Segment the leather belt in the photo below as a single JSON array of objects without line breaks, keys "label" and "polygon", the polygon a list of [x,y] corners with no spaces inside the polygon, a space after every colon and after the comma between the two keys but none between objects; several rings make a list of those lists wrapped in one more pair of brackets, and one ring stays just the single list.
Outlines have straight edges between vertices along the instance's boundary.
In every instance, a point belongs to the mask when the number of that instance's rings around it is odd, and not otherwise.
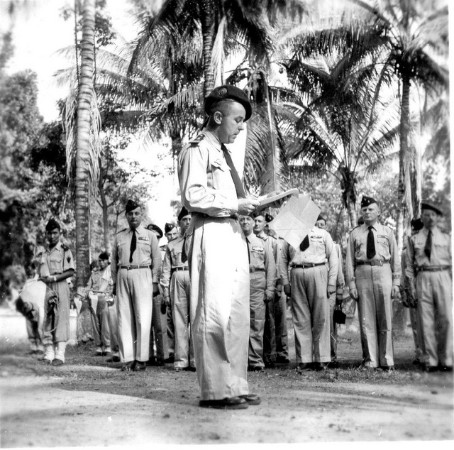
[{"label": "leather belt", "polygon": [[377,260],[374,260],[370,261],[357,261],[355,262],[356,266],[366,265],[375,266],[382,266],[390,263],[387,261]]},{"label": "leather belt", "polygon": [[187,271],[189,270],[188,266],[183,266],[185,267],[175,267],[171,269],[172,272],[177,271]]},{"label": "leather belt", "polygon": [[231,219],[238,220],[239,216],[235,213],[230,215],[230,216],[221,217],[217,217],[211,216],[207,214],[198,212],[194,212],[190,214],[193,216],[196,216],[204,218],[215,219]]},{"label": "leather belt", "polygon": [[310,268],[318,266],[322,266],[326,264],[327,263],[306,263],[302,264],[291,264],[291,268]]},{"label": "leather belt", "polygon": [[419,266],[415,269],[419,272],[433,272],[449,270],[451,269],[451,266],[447,265],[445,266]]},{"label": "leather belt", "polygon": [[259,272],[265,272],[265,269],[263,268],[251,268],[250,266],[249,271],[250,273]]},{"label": "leather belt", "polygon": [[148,269],[152,267],[151,265],[120,265],[119,268],[121,269],[125,269],[130,270],[137,269],[148,268]]}]

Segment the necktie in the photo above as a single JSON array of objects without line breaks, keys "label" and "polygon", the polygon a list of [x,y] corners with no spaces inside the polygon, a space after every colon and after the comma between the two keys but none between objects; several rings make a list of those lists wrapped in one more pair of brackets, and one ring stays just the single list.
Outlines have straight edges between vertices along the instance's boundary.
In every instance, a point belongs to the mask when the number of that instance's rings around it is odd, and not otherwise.
[{"label": "necktie", "polygon": [[182,248],[182,252],[181,259],[182,263],[183,263],[187,262],[188,258],[186,252],[186,234],[184,237]]},{"label": "necktie", "polygon": [[430,230],[429,229],[428,234],[424,248],[424,252],[425,254],[429,260],[430,262],[432,243],[432,231]]},{"label": "necktie", "polygon": [[132,263],[133,259],[133,254],[136,249],[137,240],[136,235],[136,230],[134,229],[133,228],[132,233],[133,233],[130,246],[130,255],[129,262]]},{"label": "necktie", "polygon": [[308,248],[310,244],[309,237],[307,234],[306,236],[300,244],[300,249],[303,253]]},{"label": "necktie", "polygon": [[222,145],[221,143],[221,149],[223,150],[224,156],[228,166],[229,166],[232,178],[236,189],[237,197],[240,198],[245,198],[246,196],[242,182],[234,165],[231,157],[229,152],[223,143]]},{"label": "necktie", "polygon": [[368,228],[369,230],[367,238],[367,250],[366,254],[368,259],[372,259],[376,254],[375,248],[374,235],[372,230],[373,226],[369,226]]}]

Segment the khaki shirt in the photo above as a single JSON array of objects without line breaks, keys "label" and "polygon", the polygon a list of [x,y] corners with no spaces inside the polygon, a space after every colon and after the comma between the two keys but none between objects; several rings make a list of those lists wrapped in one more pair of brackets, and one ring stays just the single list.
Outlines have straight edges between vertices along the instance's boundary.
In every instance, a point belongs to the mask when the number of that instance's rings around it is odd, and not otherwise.
[{"label": "khaki shirt", "polygon": [[187,261],[183,263],[181,259],[183,250],[184,236],[180,236],[175,239],[169,242],[166,249],[163,262],[162,271],[160,279],[160,283],[163,288],[168,288],[170,284],[170,281],[172,273],[172,269],[176,267],[187,267],[188,263]]},{"label": "khaki shirt", "polygon": [[235,186],[221,147],[221,143],[215,135],[204,129],[199,136],[186,147],[182,151],[179,157],[179,178],[183,204],[191,212],[203,213],[213,217],[228,217],[238,211],[238,201]]},{"label": "khaki shirt", "polygon": [[136,235],[137,241],[136,249],[133,254],[133,259],[131,263],[129,262],[130,254],[130,246],[133,233],[130,228],[126,228],[117,233],[113,247],[111,262],[112,261],[111,267],[112,277],[115,283],[119,265],[152,265],[152,275],[153,283],[158,283],[159,273],[161,266],[161,256],[157,238],[154,232],[146,229],[140,224],[136,229]]},{"label": "khaki shirt", "polygon": [[[372,260],[386,262],[390,264],[392,273],[392,285],[395,287],[400,285],[401,269],[396,240],[393,231],[388,227],[375,222],[372,229],[374,236],[375,248],[376,254]],[[367,239],[369,231],[368,225],[363,224],[353,229],[350,233],[347,249],[346,262],[346,281],[349,285],[350,289],[356,289],[355,272],[357,261],[372,261],[367,258]]]},{"label": "khaki shirt", "polygon": [[281,250],[277,239],[269,235],[264,231],[261,232],[261,233],[257,235],[257,237],[268,243],[271,247],[273,254],[275,262],[276,270],[276,282],[281,282],[280,269],[280,258]]},{"label": "khaki shirt", "polygon": [[111,269],[108,265],[103,271],[99,270],[96,272],[92,272],[90,276],[89,280],[86,287],[90,290],[108,293],[110,293],[113,282],[112,283]]},{"label": "khaki shirt", "polygon": [[423,266],[451,266],[451,240],[449,235],[442,232],[436,226],[432,230],[432,239],[431,256],[430,261],[425,254],[424,249],[429,231],[424,227],[409,239],[406,250],[406,260],[405,273],[409,283],[414,283],[416,278],[417,268]]},{"label": "khaki shirt", "polygon": [[63,273],[69,270],[74,270],[75,268],[74,260],[70,249],[60,242],[59,242],[51,249],[42,247],[42,253],[36,256],[40,263],[39,268],[39,276],[41,277],[50,276]]},{"label": "khaki shirt", "polygon": [[266,242],[258,237],[253,233],[245,237],[248,244],[249,258],[249,266],[252,271],[257,270],[264,271],[266,278],[266,292],[268,296],[272,296],[274,294],[276,278],[276,267],[272,247]]},{"label": "khaki shirt", "polygon": [[308,234],[310,245],[303,253],[298,246],[297,250],[285,241],[281,254],[281,273],[284,285],[289,284],[288,273],[288,268],[293,265],[310,264],[315,264],[328,263],[328,286],[335,289],[338,272],[338,259],[332,238],[327,231],[314,226]]}]

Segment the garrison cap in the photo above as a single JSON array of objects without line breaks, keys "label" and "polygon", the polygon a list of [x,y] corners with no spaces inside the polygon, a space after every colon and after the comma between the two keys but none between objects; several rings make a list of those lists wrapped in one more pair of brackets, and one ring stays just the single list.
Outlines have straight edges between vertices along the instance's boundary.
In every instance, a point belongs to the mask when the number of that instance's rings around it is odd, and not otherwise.
[{"label": "garrison cap", "polygon": [[443,215],[442,211],[437,207],[432,204],[426,202],[422,202],[421,205],[421,210],[431,210],[441,216]]},{"label": "garrison cap", "polygon": [[411,227],[414,231],[418,231],[422,229],[423,227],[423,223],[421,219],[419,218],[415,218],[411,220]]},{"label": "garrison cap", "polygon": [[166,223],[164,229],[164,230],[166,234],[171,231],[171,230],[175,228],[175,224],[171,223]]},{"label": "garrison cap", "polygon": [[126,212],[130,212],[136,209],[137,208],[141,207],[141,205],[135,201],[130,199],[128,201],[126,205]]},{"label": "garrison cap", "polygon": [[324,220],[326,224],[327,220],[327,219],[326,215],[325,215],[321,213],[321,215],[320,213],[317,219],[317,221],[322,220]]},{"label": "garrison cap", "polygon": [[183,206],[179,214],[178,215],[178,221],[181,221],[185,216],[190,215],[190,212]]},{"label": "garrison cap", "polygon": [[60,225],[55,219],[51,218],[46,225],[45,230],[49,232],[55,229],[57,229],[61,230],[61,226]]},{"label": "garrison cap", "polygon": [[207,115],[210,115],[212,106],[221,100],[230,99],[242,104],[245,109],[246,113],[245,120],[246,121],[251,117],[252,113],[252,107],[247,95],[246,96],[245,92],[235,86],[229,85],[223,85],[215,88],[205,99],[204,109]]},{"label": "garrison cap", "polygon": [[148,224],[146,228],[151,231],[155,231],[157,234],[159,239],[161,239],[163,237],[163,233],[160,227],[155,224]]},{"label": "garrison cap", "polygon": [[361,208],[366,207],[374,203],[378,204],[376,200],[374,198],[366,196],[363,196],[361,202]]}]

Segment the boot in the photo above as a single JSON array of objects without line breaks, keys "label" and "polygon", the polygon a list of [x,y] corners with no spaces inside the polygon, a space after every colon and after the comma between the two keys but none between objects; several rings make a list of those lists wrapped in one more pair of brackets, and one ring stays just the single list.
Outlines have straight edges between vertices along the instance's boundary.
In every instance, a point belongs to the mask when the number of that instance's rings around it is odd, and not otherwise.
[{"label": "boot", "polygon": [[65,356],[66,342],[58,342],[56,346],[55,359],[53,360],[52,365],[59,366],[57,365],[62,365],[65,361]]}]

